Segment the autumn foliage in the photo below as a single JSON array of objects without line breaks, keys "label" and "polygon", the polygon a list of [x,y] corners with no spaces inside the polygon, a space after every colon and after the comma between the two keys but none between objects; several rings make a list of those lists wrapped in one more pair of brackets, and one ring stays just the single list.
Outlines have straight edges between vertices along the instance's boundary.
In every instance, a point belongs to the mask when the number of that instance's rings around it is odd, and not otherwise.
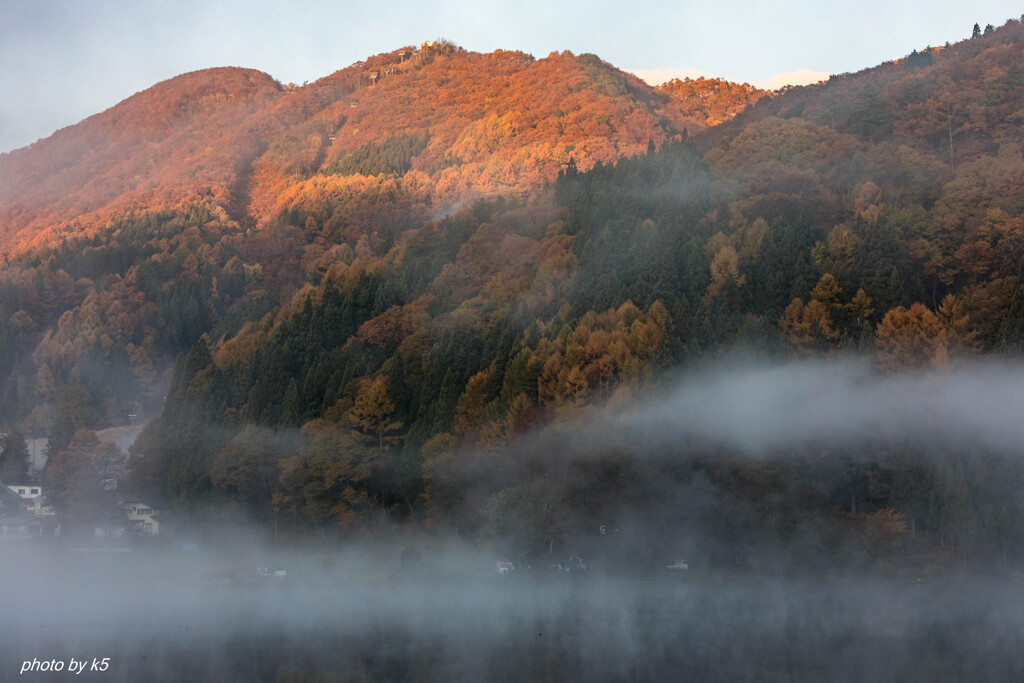
[{"label": "autumn foliage", "polygon": [[691,112],[704,116],[707,125],[716,125],[732,118],[763,97],[771,95],[768,91],[759,89],[746,83],[735,83],[716,78],[699,77],[695,80],[688,77],[681,80],[677,78],[658,86],[658,90],[667,94],[684,105]]},{"label": "autumn foliage", "polygon": [[[284,86],[257,72],[224,68],[180,76],[28,148],[0,158],[0,408],[26,432],[50,437],[59,477],[76,477],[98,448],[78,432],[126,422],[130,413],[153,417],[133,450],[130,485],[195,505],[229,499],[231,512],[318,529],[444,518],[483,533],[529,516],[539,539],[561,539],[586,502],[622,492],[601,479],[586,496],[510,480],[470,501],[473,475],[497,466],[522,435],[604,404],[618,405],[660,381],[664,370],[744,347],[769,355],[870,354],[881,371],[942,367],[959,356],[1024,347],[1024,158],[1021,153],[1024,31],[1013,21],[985,36],[770,96],[744,85],[701,79],[651,88],[591,55],[466,52],[447,42],[379,55],[302,87]],[[926,495],[871,493],[867,485],[817,481],[805,491],[764,472],[708,465],[698,476],[721,484],[760,510],[791,494],[850,512],[833,520],[878,555],[906,536],[906,520],[927,517],[908,500],[963,500],[953,469]],[[954,504],[935,502],[927,513],[937,526]],[[627,467],[618,461],[603,464],[611,482]],[[942,537],[967,533],[946,520]]]}]

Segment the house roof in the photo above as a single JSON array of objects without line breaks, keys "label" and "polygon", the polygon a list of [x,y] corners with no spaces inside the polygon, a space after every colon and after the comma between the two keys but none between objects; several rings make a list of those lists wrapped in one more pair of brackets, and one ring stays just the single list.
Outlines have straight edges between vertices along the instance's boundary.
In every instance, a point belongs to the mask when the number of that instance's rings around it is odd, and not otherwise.
[{"label": "house roof", "polygon": [[9,487],[0,482],[0,516],[6,516],[15,514],[25,507],[25,501],[14,491]]}]

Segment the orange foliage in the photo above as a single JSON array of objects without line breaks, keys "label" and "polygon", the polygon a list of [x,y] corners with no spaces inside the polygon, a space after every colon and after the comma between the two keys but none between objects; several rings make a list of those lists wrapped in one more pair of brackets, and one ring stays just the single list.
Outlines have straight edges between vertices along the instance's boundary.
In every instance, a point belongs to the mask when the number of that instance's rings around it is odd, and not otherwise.
[{"label": "orange foliage", "polygon": [[[427,209],[436,198],[444,203],[498,193],[524,196],[535,193],[573,159],[580,169],[644,151],[652,139],[657,145],[684,130],[702,127],[678,103],[590,55],[555,54],[540,61],[520,52],[470,53],[445,44],[419,50],[407,48],[368,59],[301,88],[283,88],[265,73],[237,68],[207,69],[172,78],[27,148],[0,156],[0,253],[20,251],[36,237],[35,246],[52,245],[60,234],[85,234],[121,213],[182,208],[208,197],[234,217],[265,224],[296,204],[316,210],[337,205],[339,195],[363,197],[346,232],[367,230],[369,209],[389,192],[407,193],[408,203]],[[411,160],[411,172],[400,180],[326,177],[318,174],[346,154],[403,133],[427,137],[426,147]]]},{"label": "orange foliage", "polygon": [[947,337],[947,331],[940,318],[920,303],[915,303],[908,309],[901,307],[888,311],[878,327],[876,334],[876,343],[880,360],[884,366],[894,369],[904,367],[916,368],[943,365],[948,361],[949,351],[949,341]]},{"label": "orange foliage", "polygon": [[716,125],[733,117],[763,97],[769,96],[769,92],[745,83],[734,83],[722,79],[700,77],[694,80],[688,77],[682,80],[673,79],[659,86],[657,90],[665,93],[681,103],[690,113],[703,116],[707,125]]}]

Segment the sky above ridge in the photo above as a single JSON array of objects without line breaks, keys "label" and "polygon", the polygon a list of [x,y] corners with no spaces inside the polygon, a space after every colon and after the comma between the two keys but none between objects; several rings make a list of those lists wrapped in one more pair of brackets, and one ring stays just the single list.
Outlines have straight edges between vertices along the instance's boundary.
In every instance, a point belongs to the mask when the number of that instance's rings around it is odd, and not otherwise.
[{"label": "sky above ridge", "polygon": [[474,52],[516,48],[540,58],[553,51],[591,52],[656,84],[674,77],[708,75],[770,87],[814,82],[834,73],[860,70],[925,47],[969,38],[974,23],[999,25],[1020,17],[1020,4],[1002,0],[978,0],[968,3],[940,0],[862,1],[839,3],[812,1],[679,0],[638,3],[569,0],[558,2],[464,0],[368,2],[360,0],[342,2],[243,0],[0,0],[0,121],[0,153],[22,147],[102,110],[160,81],[188,71],[215,66],[239,66],[263,70],[284,83],[312,81],[369,56],[442,36]]}]

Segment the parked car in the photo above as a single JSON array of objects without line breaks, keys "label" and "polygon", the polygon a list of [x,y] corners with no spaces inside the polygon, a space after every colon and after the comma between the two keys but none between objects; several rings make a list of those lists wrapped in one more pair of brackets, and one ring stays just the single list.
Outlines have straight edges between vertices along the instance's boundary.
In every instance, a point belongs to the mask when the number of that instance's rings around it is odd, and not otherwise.
[{"label": "parked car", "polygon": [[683,572],[689,570],[688,563],[684,560],[678,560],[671,564],[666,566],[667,570],[675,572]]},{"label": "parked car", "polygon": [[515,568],[513,563],[507,559],[501,559],[496,562],[496,571],[499,576],[506,576],[511,574]]}]

